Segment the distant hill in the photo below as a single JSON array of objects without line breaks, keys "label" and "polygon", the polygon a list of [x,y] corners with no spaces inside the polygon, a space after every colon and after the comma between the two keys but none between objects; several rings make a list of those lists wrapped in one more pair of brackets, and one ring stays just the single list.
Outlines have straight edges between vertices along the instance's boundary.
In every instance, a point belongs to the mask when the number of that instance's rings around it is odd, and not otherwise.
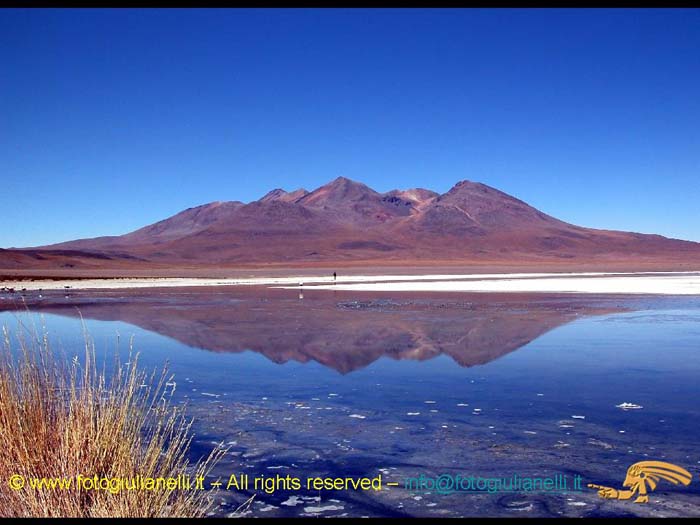
[{"label": "distant hill", "polygon": [[434,262],[464,264],[482,263],[539,264],[595,263],[602,265],[666,262],[700,267],[700,243],[671,239],[656,235],[593,229],[570,224],[550,216],[514,197],[481,183],[462,180],[444,194],[421,188],[380,193],[361,183],[340,177],[312,191],[274,189],[255,202],[214,202],[185,210],[171,217],[124,235],[76,240],[37,248],[0,250],[0,268],[84,268],[193,267],[204,266],[235,267],[240,265],[281,264],[290,266],[367,263],[428,265]]}]

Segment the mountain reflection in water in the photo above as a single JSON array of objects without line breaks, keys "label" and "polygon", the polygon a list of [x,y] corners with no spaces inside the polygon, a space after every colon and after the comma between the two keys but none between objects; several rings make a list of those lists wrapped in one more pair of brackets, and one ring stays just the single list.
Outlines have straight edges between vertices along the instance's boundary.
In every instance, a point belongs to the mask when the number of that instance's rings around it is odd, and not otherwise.
[{"label": "mountain reflection in water", "polygon": [[562,298],[551,300],[513,297],[484,300],[479,296],[440,297],[414,296],[388,299],[368,294],[358,298],[356,294],[314,292],[301,299],[296,292],[285,290],[247,289],[231,291],[190,291],[154,290],[143,292],[76,293],[70,296],[51,297],[27,302],[31,310],[73,317],[109,321],[122,321],[177,340],[189,346],[216,352],[241,352],[249,350],[262,354],[275,363],[314,361],[344,374],[363,368],[384,356],[399,360],[427,360],[445,353],[462,367],[485,364],[522,347],[550,330],[582,316],[611,312],[611,306],[594,306]]}]

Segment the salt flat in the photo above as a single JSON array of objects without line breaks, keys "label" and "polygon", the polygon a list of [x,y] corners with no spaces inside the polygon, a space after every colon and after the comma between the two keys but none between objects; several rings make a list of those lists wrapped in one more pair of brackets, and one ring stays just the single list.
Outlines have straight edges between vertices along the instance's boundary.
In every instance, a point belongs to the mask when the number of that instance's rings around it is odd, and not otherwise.
[{"label": "salt flat", "polygon": [[331,275],[245,278],[127,278],[44,280],[9,280],[0,282],[0,287],[12,288],[16,291],[27,290],[101,290],[124,289],[233,286],[267,286],[286,289],[295,289],[302,286],[306,289],[325,290],[370,291],[469,292],[530,292],[616,294],[700,295],[700,272],[667,272],[609,273],[585,272],[577,273],[434,274],[422,275],[363,275],[341,276],[334,282]]},{"label": "salt flat", "polygon": [[510,275],[504,275],[499,278],[482,278],[463,280],[412,281],[408,282],[376,282],[312,285],[304,288],[314,289],[358,291],[376,291],[455,292],[550,293],[605,294],[699,295],[700,295],[700,273],[674,274],[665,275],[655,274],[637,275],[639,274],[589,276],[583,277],[575,275],[538,277],[514,277]]}]

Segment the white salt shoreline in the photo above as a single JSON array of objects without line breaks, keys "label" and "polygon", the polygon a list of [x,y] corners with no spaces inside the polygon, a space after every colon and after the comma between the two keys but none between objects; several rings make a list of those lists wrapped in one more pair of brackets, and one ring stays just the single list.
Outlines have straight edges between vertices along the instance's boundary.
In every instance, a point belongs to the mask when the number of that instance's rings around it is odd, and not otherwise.
[{"label": "white salt shoreline", "polygon": [[619,294],[628,295],[632,294],[669,295],[700,295],[700,274],[689,275],[640,275],[580,277],[517,278],[505,277],[500,279],[466,280],[460,281],[456,280],[398,283],[394,282],[327,285],[313,285],[305,288],[320,290],[370,291],[396,292],[401,291],[428,292],[479,292],[502,293],[560,293],[583,294]]},{"label": "white salt shoreline", "polygon": [[332,276],[301,276],[257,278],[120,278],[65,280],[42,280],[26,281],[16,280],[0,281],[0,288],[12,288],[16,291],[59,290],[108,290],[158,288],[244,286],[254,285],[285,289],[298,289],[301,285],[305,289],[316,290],[383,291],[462,292],[629,294],[700,295],[700,272],[637,272],[633,273],[611,272],[584,272],[580,273],[532,273],[486,274],[382,275],[362,275],[340,276],[335,283]]}]

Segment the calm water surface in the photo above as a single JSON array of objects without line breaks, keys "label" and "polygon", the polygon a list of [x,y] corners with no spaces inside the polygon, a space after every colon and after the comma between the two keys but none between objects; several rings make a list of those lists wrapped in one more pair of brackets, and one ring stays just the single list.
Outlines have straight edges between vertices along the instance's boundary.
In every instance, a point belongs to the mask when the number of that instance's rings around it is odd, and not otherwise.
[{"label": "calm water surface", "polygon": [[[222,440],[232,448],[215,473],[226,479],[232,473],[272,476],[378,476],[401,486],[373,492],[220,491],[218,514],[227,515],[255,492],[250,515],[269,516],[417,516],[700,515],[700,445],[696,437],[700,424],[700,300],[693,298],[625,298],[508,300],[462,296],[445,299],[405,294],[395,296],[316,293],[299,300],[295,292],[170,292],[161,294],[77,296],[37,300],[30,307],[33,313],[0,312],[0,323],[15,331],[19,322],[44,324],[55,346],[74,353],[82,339],[78,307],[99,352],[125,351],[130,336],[145,368],[160,367],[167,361],[177,383],[175,401],[186,402],[196,421],[195,457]],[[581,475],[584,490],[558,493],[439,494],[430,490],[405,490],[404,479],[421,475],[461,474],[487,477]],[[647,505],[600,500],[586,482],[620,487],[629,464],[646,459],[664,460],[683,466],[695,476],[688,488],[662,482]],[[632,411],[615,407],[625,402],[643,407]]]}]

